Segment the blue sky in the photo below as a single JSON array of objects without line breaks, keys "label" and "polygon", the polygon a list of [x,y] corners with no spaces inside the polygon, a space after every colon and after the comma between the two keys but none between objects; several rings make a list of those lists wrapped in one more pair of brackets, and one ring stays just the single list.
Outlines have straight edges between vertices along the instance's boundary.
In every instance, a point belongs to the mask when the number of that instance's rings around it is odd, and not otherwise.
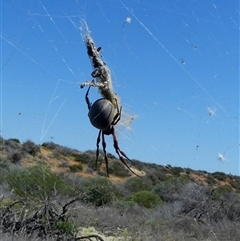
[{"label": "blue sky", "polygon": [[[1,1],[1,135],[4,139],[17,138],[23,142],[29,139],[39,144],[50,141],[83,151],[96,148],[96,141],[98,130],[91,126],[87,116],[87,106],[84,99],[86,89],[79,89],[80,83],[91,79],[92,68],[88,57],[80,28],[82,19],[86,20],[96,45],[102,47],[102,55],[111,71],[114,89],[120,97],[124,112],[123,120],[124,124],[133,116],[137,116],[130,126],[118,125],[116,129],[120,148],[132,159],[163,165],[167,164],[212,172],[219,171],[240,175],[239,160],[239,1],[194,0],[190,1],[164,0],[160,1],[134,0],[93,0],[71,1],[67,0],[55,1],[37,0],[15,1]],[[91,88],[90,97],[92,102],[100,98],[97,89]],[[111,137],[107,137],[107,151],[115,155]],[[125,22],[127,18],[132,20]]]}]

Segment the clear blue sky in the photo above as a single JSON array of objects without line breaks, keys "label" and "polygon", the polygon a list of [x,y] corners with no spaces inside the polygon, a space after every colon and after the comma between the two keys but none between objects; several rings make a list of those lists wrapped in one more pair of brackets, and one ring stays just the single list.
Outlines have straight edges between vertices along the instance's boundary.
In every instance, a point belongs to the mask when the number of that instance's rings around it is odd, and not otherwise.
[{"label": "clear blue sky", "polygon": [[[239,4],[237,0],[230,1],[194,0],[189,1],[165,0],[160,1],[134,0],[100,0],[62,1],[31,0],[21,1],[1,1],[1,135],[4,139],[17,138],[23,142],[29,139],[39,144],[52,140],[56,143],[83,151],[96,148],[96,141],[98,130],[91,126],[87,116],[88,111],[84,98],[87,89],[80,89],[78,85],[87,80],[91,80],[92,69],[80,30],[81,20],[85,19],[91,31],[91,35],[97,45],[102,47],[102,55],[111,71],[114,89],[121,98],[124,111],[131,116],[139,116],[131,123],[131,131],[121,125],[116,126],[119,145],[130,158],[163,165],[167,164],[212,172],[219,171],[239,175]],[[107,137],[107,151],[115,155],[111,137]],[[92,88],[90,98],[92,102],[99,98],[97,89]],[[125,22],[127,18],[132,20]]]}]

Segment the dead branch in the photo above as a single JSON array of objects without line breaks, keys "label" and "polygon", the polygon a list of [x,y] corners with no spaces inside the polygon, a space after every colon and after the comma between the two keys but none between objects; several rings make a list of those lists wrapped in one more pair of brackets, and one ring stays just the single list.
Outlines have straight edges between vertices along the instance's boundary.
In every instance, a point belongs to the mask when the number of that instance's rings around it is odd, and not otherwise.
[{"label": "dead branch", "polygon": [[[17,200],[10,204],[0,211],[0,229],[3,233],[18,234],[22,234],[30,237],[34,235],[43,239],[50,237],[56,237],[56,240],[65,240],[69,241],[80,240],[95,240],[104,241],[100,236],[96,235],[83,236],[77,237],[77,229],[73,226],[72,216],[70,208],[72,204],[79,200],[78,197],[69,201],[63,205],[59,204],[56,206],[56,201],[49,201],[40,205],[39,206],[26,200]],[[21,204],[24,206],[21,208],[17,207],[16,204]],[[28,210],[32,207],[32,210]]]},{"label": "dead branch", "polygon": [[76,240],[82,240],[86,239],[90,241],[92,241],[92,238],[94,238],[98,241],[99,240],[100,241],[104,241],[100,236],[96,235],[87,235],[89,236],[84,236],[76,238]]}]

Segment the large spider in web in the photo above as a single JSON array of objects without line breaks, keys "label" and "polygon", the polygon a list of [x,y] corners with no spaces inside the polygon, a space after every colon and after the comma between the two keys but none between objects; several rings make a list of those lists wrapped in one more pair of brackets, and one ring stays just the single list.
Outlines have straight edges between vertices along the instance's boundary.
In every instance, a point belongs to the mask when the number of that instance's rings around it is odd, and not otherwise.
[{"label": "large spider in web", "polygon": [[88,114],[89,119],[92,125],[98,129],[99,129],[99,134],[98,134],[96,146],[97,146],[96,155],[96,165],[98,160],[99,154],[99,144],[102,138],[102,144],[106,166],[106,167],[107,176],[109,176],[108,169],[108,159],[106,149],[105,135],[112,135],[113,137],[113,146],[121,161],[131,172],[137,176],[138,176],[128,165],[125,160],[126,159],[131,162],[132,162],[127,156],[119,147],[116,135],[114,126],[120,121],[121,117],[121,112],[122,108],[117,106],[117,110],[115,110],[115,108],[113,104],[108,100],[104,98],[97,99],[92,105],[88,97],[88,95],[91,87],[90,85],[86,93],[85,98],[88,108],[89,111]]}]

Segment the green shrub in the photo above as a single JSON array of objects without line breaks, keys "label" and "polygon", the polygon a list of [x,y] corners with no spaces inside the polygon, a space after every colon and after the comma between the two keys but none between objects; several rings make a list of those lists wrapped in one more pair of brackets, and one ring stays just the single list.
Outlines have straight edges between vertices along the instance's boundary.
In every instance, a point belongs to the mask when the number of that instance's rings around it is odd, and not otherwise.
[{"label": "green shrub", "polygon": [[69,166],[70,171],[73,172],[78,172],[83,170],[83,168],[82,164],[77,164],[79,165],[74,164],[74,165]]},{"label": "green shrub", "polygon": [[150,183],[151,181],[152,186],[157,185],[155,184],[159,183],[159,180],[155,175],[151,174],[147,174],[145,177],[149,180]]},{"label": "green shrub", "polygon": [[88,167],[87,167],[85,171],[85,173],[92,174],[93,174],[94,170],[92,168]]},{"label": "green shrub", "polygon": [[217,184],[217,182],[215,178],[210,175],[207,175],[206,180],[207,183],[211,186],[212,186],[216,184]]},{"label": "green shrub", "polygon": [[18,150],[15,151],[10,154],[9,155],[8,157],[10,158],[11,162],[15,164],[21,161],[22,157],[22,153]]},{"label": "green shrub", "polygon": [[76,150],[73,149],[65,146],[58,145],[57,148],[57,149],[62,155],[67,156],[74,156],[74,155],[76,151]]},{"label": "green shrub", "polygon": [[15,138],[11,138],[6,141],[12,141],[20,144],[21,143],[19,139]]},{"label": "green shrub", "polygon": [[[100,167],[103,162],[104,161],[102,157],[99,157],[97,163],[96,162],[96,156],[94,159],[90,159],[87,163],[88,167],[93,169],[95,172],[95,170],[99,170]],[[106,173],[106,170],[105,171]]]},{"label": "green shrub", "polygon": [[52,142],[44,142],[43,144],[42,142],[42,147],[44,147],[50,150],[52,150],[57,149],[58,145]]},{"label": "green shrub", "polygon": [[114,154],[108,153],[107,152],[107,157],[110,159],[117,159],[116,156],[112,155]]},{"label": "green shrub", "polygon": [[171,170],[173,175],[176,176],[180,176],[181,173],[184,172],[184,169],[180,167],[172,167],[172,169]]},{"label": "green shrub", "polygon": [[7,182],[12,190],[13,189],[15,194],[21,197],[28,197],[37,198],[43,200],[50,196],[53,192],[57,192],[58,194],[69,193],[71,190],[67,184],[56,175],[49,169],[44,166],[33,166],[35,167],[23,168],[17,168],[10,172],[7,178]]},{"label": "green shrub", "polygon": [[0,160],[0,171],[5,170],[3,169],[7,169],[8,171],[9,167],[9,162],[5,159],[1,157]]},{"label": "green shrub", "polygon": [[229,181],[232,187],[239,191],[240,191],[240,181],[236,180],[231,180]]},{"label": "green shrub", "polygon": [[190,168],[186,168],[185,171],[188,175],[189,174],[193,172],[194,171]]},{"label": "green shrub", "polygon": [[97,175],[103,177],[108,177],[106,172],[107,171],[98,169],[97,171]]},{"label": "green shrub", "polygon": [[96,206],[100,206],[111,202],[115,199],[117,194],[117,190],[115,186],[111,182],[108,178],[102,177],[96,177],[92,178],[87,178],[82,180],[80,184],[80,189],[81,197],[82,201],[93,204]]},{"label": "green shrub", "polygon": [[146,190],[150,190],[151,188],[150,184],[145,179],[137,177],[132,177],[128,179],[127,179],[123,185],[124,185],[124,189],[126,189],[126,192],[129,193],[133,193]]},{"label": "green shrub", "polygon": [[57,230],[59,230],[64,233],[68,234],[72,234],[77,231],[77,227],[73,222],[67,221],[59,221],[58,223],[54,224],[53,228]]},{"label": "green shrub", "polygon": [[35,156],[40,149],[40,147],[30,140],[26,140],[28,141],[24,142],[22,146],[24,151],[33,156]]},{"label": "green shrub", "polygon": [[221,186],[220,186],[214,189],[213,195],[213,199],[216,200],[220,200],[226,195],[231,192],[232,192],[232,190],[231,186],[227,185],[223,185]]},{"label": "green shrub", "polygon": [[115,176],[122,177],[129,177],[131,175],[129,170],[125,167],[121,161],[119,160],[117,160],[113,159],[109,161],[109,167],[108,165],[109,174],[114,174]]},{"label": "green shrub", "polygon": [[2,158],[0,158],[0,184],[4,182],[9,172],[9,162],[6,160]]},{"label": "green shrub", "polygon": [[220,181],[225,181],[227,179],[227,175],[225,173],[221,172],[215,172],[211,174],[213,175],[212,176]]},{"label": "green shrub", "polygon": [[154,175],[158,180],[159,181],[165,181],[169,179],[168,173],[162,170],[158,171],[160,172],[155,172],[155,175]]},{"label": "green shrub", "polygon": [[160,181],[167,181],[165,180],[169,179],[169,170],[166,168],[160,167],[156,165],[153,165],[153,164],[146,170],[148,170],[147,172],[149,177],[153,182],[155,184]]},{"label": "green shrub", "polygon": [[53,149],[55,150],[52,150],[51,155],[48,155],[52,158],[59,159],[62,159],[62,155],[57,149]]},{"label": "green shrub", "polygon": [[52,142],[44,142],[42,145],[42,147],[44,147],[50,150],[55,150],[65,156],[75,156],[77,151],[77,150],[67,147],[56,144]]},{"label": "green shrub", "polygon": [[140,191],[138,192],[133,194],[126,197],[125,200],[125,201],[137,203],[138,205],[143,206],[147,208],[152,208],[158,205],[163,205],[163,202],[159,196],[149,191]]},{"label": "green shrub", "polygon": [[178,177],[173,177],[169,179],[166,181],[158,183],[153,189],[153,192],[161,197],[163,201],[168,202],[172,202],[181,199],[179,195],[182,187],[190,181],[188,180],[190,180],[188,176],[182,176]]},{"label": "green shrub", "polygon": [[79,154],[76,154],[74,160],[75,158],[75,161],[82,163],[87,164],[91,158],[89,154],[83,153]]},{"label": "green shrub", "polygon": [[10,140],[6,140],[4,144],[5,144],[4,147],[4,149],[8,155],[12,153],[17,151],[20,152],[21,150],[21,146],[18,141],[17,141],[14,139],[8,139]]}]

